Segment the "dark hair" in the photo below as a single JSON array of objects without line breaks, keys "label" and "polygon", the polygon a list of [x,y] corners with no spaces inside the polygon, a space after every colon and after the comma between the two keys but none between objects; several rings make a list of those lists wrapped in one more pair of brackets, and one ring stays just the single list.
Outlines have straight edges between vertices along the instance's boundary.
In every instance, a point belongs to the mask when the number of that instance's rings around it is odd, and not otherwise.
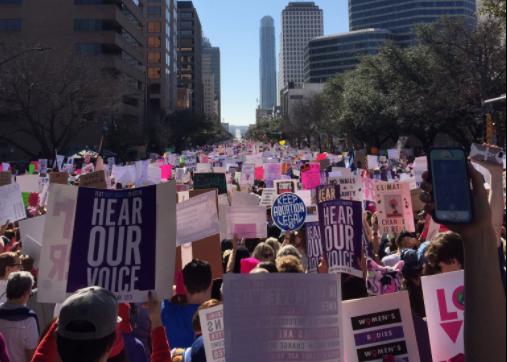
[{"label": "dark hair", "polygon": [[6,297],[10,300],[14,299],[18,299],[22,297],[32,290],[34,283],[34,279],[31,273],[25,271],[23,272],[15,272],[10,274],[8,280],[6,288]]},{"label": "dark hair", "polygon": [[227,250],[233,249],[233,247],[232,240],[223,239],[221,243],[221,247],[222,253],[226,251]]},{"label": "dark hair", "polygon": [[271,262],[262,262],[257,265],[257,268],[264,269],[271,273],[277,273],[278,271],[277,267],[276,267],[275,263]]},{"label": "dark hair", "polygon": [[245,246],[248,250],[250,254],[252,254],[256,247],[260,242],[260,239],[245,239]]},{"label": "dark hair", "polygon": [[417,238],[417,234],[416,234],[412,232],[407,232],[405,231],[400,233],[396,240],[396,244],[398,249],[402,249],[403,247],[402,245],[403,239],[408,238]]},{"label": "dark hair", "polygon": [[194,294],[199,293],[207,290],[210,286],[212,282],[212,273],[211,268],[208,262],[197,259],[194,259],[184,267],[182,272],[184,284],[189,294]]},{"label": "dark hair", "polygon": [[245,258],[249,258],[250,257],[250,253],[248,249],[246,247],[242,246],[238,246],[236,252],[236,254],[234,262],[234,267],[233,272],[237,274],[241,274],[241,260]]},{"label": "dark hair", "polygon": [[456,259],[463,268],[464,266],[464,255],[463,240],[459,234],[452,232],[446,232],[438,235],[429,245],[425,254],[426,262],[424,274],[429,275],[440,273],[440,268],[439,263],[443,262],[447,264],[451,262],[452,259]]},{"label": "dark hair", "polygon": [[6,276],[6,269],[9,265],[10,267],[14,266],[18,263],[20,263],[19,261],[19,257],[16,253],[10,252],[6,252],[1,254],[0,255],[0,278],[5,278]]},{"label": "dark hair", "polygon": [[100,339],[92,340],[74,340],[62,337],[57,332],[57,342],[58,352],[62,361],[63,362],[96,362],[114,345],[116,338],[116,331],[108,336]]}]

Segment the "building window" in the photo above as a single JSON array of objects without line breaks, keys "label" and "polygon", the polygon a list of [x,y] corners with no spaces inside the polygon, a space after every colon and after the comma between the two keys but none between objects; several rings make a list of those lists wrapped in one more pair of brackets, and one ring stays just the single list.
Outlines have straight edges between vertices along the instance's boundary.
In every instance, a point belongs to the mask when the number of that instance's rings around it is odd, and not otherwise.
[{"label": "building window", "polygon": [[161,56],[160,52],[149,52],[148,55],[148,59],[149,63],[160,63],[161,61]]},{"label": "building window", "polygon": [[77,31],[97,31],[108,30],[106,29],[111,27],[106,25],[105,21],[97,19],[75,19],[74,22],[74,30]]},{"label": "building window", "polygon": [[148,6],[147,9],[147,13],[150,15],[161,15],[162,13],[161,7],[157,6]]},{"label": "building window", "polygon": [[160,79],[161,73],[161,69],[158,67],[152,67],[148,68],[148,78],[151,79]]},{"label": "building window", "polygon": [[79,43],[77,44],[76,45],[76,51],[81,55],[97,55],[103,53],[103,48],[102,44],[96,43]]},{"label": "building window", "polygon": [[21,31],[22,25],[22,20],[20,19],[0,19],[0,32],[17,32]]},{"label": "building window", "polygon": [[148,24],[148,32],[153,33],[160,33],[161,31],[161,23],[157,21],[149,21]]},{"label": "building window", "polygon": [[151,48],[160,48],[161,46],[161,37],[159,36],[149,36],[148,39],[148,46]]}]

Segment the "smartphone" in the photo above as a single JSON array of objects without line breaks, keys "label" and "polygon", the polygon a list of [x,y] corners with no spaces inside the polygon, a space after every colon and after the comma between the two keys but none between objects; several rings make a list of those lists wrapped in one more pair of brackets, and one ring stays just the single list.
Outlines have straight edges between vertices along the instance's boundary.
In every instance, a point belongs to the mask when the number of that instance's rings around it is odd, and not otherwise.
[{"label": "smartphone", "polygon": [[433,189],[434,212],[433,216],[435,221],[441,224],[469,224],[473,219],[473,206],[466,150],[459,148],[433,148],[429,151],[428,158],[429,171],[431,176]]}]

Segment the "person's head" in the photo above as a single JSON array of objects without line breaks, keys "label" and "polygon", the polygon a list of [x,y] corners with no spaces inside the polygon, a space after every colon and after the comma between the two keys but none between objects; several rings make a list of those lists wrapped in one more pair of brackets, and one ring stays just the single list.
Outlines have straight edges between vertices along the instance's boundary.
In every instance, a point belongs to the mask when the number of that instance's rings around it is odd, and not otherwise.
[{"label": "person's head", "polygon": [[295,246],[291,245],[285,245],[278,251],[276,259],[286,256],[293,256],[299,259],[300,261],[302,258],[302,257],[300,253],[296,248]]},{"label": "person's head", "polygon": [[103,288],[94,286],[78,290],[64,301],[60,310],[57,331],[57,348],[62,362],[101,362],[106,361],[115,344],[117,337],[118,306],[116,297],[110,292]]},{"label": "person's head", "polygon": [[262,269],[267,271],[270,273],[277,273],[278,271],[275,262],[262,262],[255,268],[258,269]]},{"label": "person's head", "polygon": [[304,268],[301,262],[301,259],[295,256],[291,255],[286,255],[288,256],[282,256],[276,259],[276,265],[278,272],[283,273],[304,273]]},{"label": "person's head", "polygon": [[241,260],[250,257],[250,253],[248,249],[246,247],[242,246],[238,246],[236,251],[236,255],[234,261],[234,267],[233,272],[237,274],[241,274]]},{"label": "person's head", "polygon": [[27,304],[31,294],[32,288],[34,284],[34,279],[30,272],[14,272],[9,275],[7,284],[6,289],[6,297],[9,302],[23,305]]},{"label": "person's head", "polygon": [[206,301],[200,305],[198,309],[194,315],[192,320],[192,324],[193,330],[196,335],[201,335],[202,333],[200,319],[199,315],[199,311],[207,309],[212,308],[221,304],[222,303],[218,300],[214,299],[209,299],[211,300]]},{"label": "person's head", "polygon": [[0,255],[0,279],[6,280],[12,272],[20,271],[22,266],[20,260],[19,256],[15,253],[11,252],[6,252],[1,254]]},{"label": "person's head", "polygon": [[297,231],[292,231],[289,236],[289,243],[294,246],[300,250],[305,250],[306,252],[306,240],[304,236],[301,232]]},{"label": "person's head", "polygon": [[274,261],[275,259],[275,253],[272,247],[268,244],[264,242],[260,242],[255,248],[252,256],[260,261]]},{"label": "person's head", "polygon": [[419,246],[419,242],[415,233],[407,232],[403,232],[397,237],[396,242],[397,246],[399,250],[408,249],[413,249]]},{"label": "person's head", "polygon": [[273,237],[269,237],[271,238],[266,239],[265,243],[270,246],[271,246],[274,251],[275,257],[281,247],[281,245],[277,238]]},{"label": "person's head", "polygon": [[186,291],[189,298],[193,295],[197,295],[201,294],[205,297],[204,301],[210,299],[212,283],[212,273],[211,268],[208,262],[197,259],[194,259],[184,267],[182,272],[183,274],[183,280]]},{"label": "person's head", "polygon": [[463,240],[459,234],[452,232],[446,232],[438,235],[429,245],[425,253],[426,262],[424,274],[429,275],[444,273],[461,270],[464,266],[464,257]]}]

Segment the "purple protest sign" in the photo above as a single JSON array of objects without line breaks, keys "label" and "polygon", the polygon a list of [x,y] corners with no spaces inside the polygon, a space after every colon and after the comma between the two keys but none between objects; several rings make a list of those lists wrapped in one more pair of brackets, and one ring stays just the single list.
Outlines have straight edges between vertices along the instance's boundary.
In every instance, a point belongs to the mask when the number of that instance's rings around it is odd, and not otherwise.
[{"label": "purple protest sign", "polygon": [[103,191],[79,188],[75,224],[70,259],[67,292],[71,293],[81,288],[91,285],[101,286],[117,294],[122,294],[127,301],[126,295],[136,290],[155,290],[156,217],[156,185],[131,191]]},{"label": "purple protest sign", "polygon": [[362,203],[354,201],[334,200],[318,204],[320,229],[323,249],[328,263],[330,273],[347,273],[361,278],[363,274],[360,267],[360,261],[362,254]]},{"label": "purple protest sign", "polygon": [[318,273],[318,265],[321,257],[324,256],[322,246],[320,230],[320,226],[319,222],[311,222],[305,224],[307,245],[308,265],[308,273]]}]

